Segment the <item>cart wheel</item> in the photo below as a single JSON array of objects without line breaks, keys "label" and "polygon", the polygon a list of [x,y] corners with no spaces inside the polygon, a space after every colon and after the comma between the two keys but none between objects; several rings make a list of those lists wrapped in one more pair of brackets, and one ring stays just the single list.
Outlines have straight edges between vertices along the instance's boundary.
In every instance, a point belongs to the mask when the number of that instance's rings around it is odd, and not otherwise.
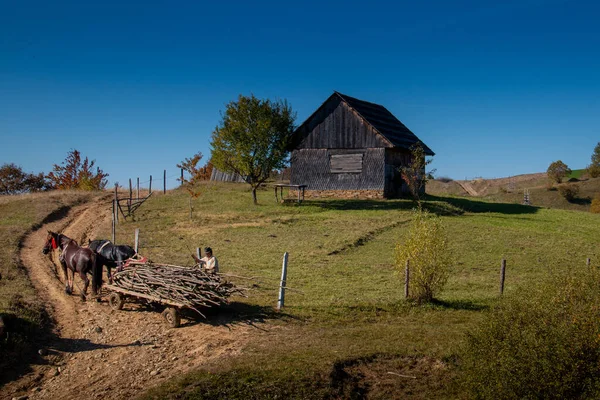
[{"label": "cart wheel", "polygon": [[176,308],[170,307],[164,310],[162,314],[163,317],[171,328],[176,328],[180,326],[180,316]]},{"label": "cart wheel", "polygon": [[123,308],[124,300],[119,293],[115,292],[112,292],[109,297],[109,303],[110,307],[114,310],[120,310]]}]

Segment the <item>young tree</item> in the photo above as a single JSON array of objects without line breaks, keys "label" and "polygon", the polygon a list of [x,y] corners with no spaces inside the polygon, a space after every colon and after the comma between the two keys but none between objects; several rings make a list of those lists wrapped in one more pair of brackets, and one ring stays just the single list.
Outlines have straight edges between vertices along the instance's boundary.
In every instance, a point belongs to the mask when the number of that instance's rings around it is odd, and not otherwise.
[{"label": "young tree", "polygon": [[547,170],[547,175],[549,179],[553,182],[557,183],[561,183],[563,178],[567,176],[572,172],[570,168],[564,163],[560,160],[551,163]]},{"label": "young tree", "polygon": [[591,157],[591,164],[587,166],[587,171],[590,176],[590,177],[595,178],[600,176],[600,141],[595,147],[594,151]]},{"label": "young tree", "polygon": [[261,100],[252,95],[248,97],[240,95],[237,101],[232,101],[227,105],[221,121],[212,134],[212,161],[215,167],[225,172],[238,173],[251,186],[253,201],[257,205],[256,189],[268,179],[272,170],[283,168],[286,163],[288,153],[287,149],[294,127],[295,115],[286,101]]},{"label": "young tree", "polygon": [[445,230],[440,218],[425,211],[417,210],[414,216],[407,240],[403,243],[396,243],[396,268],[403,273],[407,260],[409,261],[411,297],[420,303],[431,301],[441,292],[449,277],[450,269],[453,263],[453,257]]},{"label": "young tree", "polygon": [[16,194],[28,192],[35,192],[49,190],[53,187],[44,177],[44,173],[34,174],[30,174],[23,171],[22,168],[13,163],[10,164],[6,163],[0,167],[0,194]]},{"label": "young tree", "polygon": [[[433,160],[433,159],[426,160],[425,150],[420,142],[411,146],[411,160],[409,165],[400,167],[399,170],[402,178],[407,185],[411,195],[420,208],[421,206],[421,198],[424,193],[425,185],[429,178],[425,171],[426,166],[430,164]],[[428,173],[433,174],[435,170]]]},{"label": "young tree", "polygon": [[[197,166],[203,156],[200,151],[190,158],[185,158],[185,160],[179,164],[177,164],[177,167],[182,169],[190,175],[189,179],[183,178],[182,185],[190,195],[189,201],[190,215],[190,219],[192,219],[192,198],[197,198],[205,191],[196,184],[202,180],[206,180],[207,166],[203,167],[199,167]],[[181,181],[181,178],[177,179]]]},{"label": "young tree", "polygon": [[106,178],[108,174],[103,172],[98,166],[94,173],[95,160],[89,161],[87,157],[82,161],[80,152],[77,150],[71,150],[67,155],[66,159],[60,165],[54,164],[53,171],[48,174],[47,178],[55,185],[57,189],[71,189],[94,190],[101,190],[105,188],[107,184]]}]

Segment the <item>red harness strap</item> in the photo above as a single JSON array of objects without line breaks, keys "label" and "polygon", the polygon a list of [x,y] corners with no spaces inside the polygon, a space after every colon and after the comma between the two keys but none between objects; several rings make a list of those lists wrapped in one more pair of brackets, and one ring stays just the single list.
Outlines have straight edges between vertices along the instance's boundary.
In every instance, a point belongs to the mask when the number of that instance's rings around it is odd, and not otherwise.
[{"label": "red harness strap", "polygon": [[51,242],[52,248],[55,249],[58,247],[54,238],[55,237],[52,237]]}]

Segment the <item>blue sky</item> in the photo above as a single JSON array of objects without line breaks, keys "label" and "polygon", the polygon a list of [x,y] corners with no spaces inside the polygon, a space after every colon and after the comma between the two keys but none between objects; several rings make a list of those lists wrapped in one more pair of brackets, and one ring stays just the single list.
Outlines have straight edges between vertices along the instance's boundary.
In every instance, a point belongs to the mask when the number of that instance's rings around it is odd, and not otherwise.
[{"label": "blue sky", "polygon": [[0,0],[0,163],[15,162],[30,172],[48,171],[72,149],[78,149],[110,174],[109,181],[124,183],[130,178],[160,177],[166,168],[170,186],[175,186],[176,164],[200,150],[208,160],[210,134],[218,123],[225,104],[241,94],[287,100],[297,112],[299,125],[335,90],[385,106],[437,153],[433,163],[438,175],[461,179],[468,177],[497,177],[544,171],[551,161],[561,159],[573,168],[585,167],[600,136],[600,2],[547,0],[489,1],[331,1],[111,2],[16,1]]}]

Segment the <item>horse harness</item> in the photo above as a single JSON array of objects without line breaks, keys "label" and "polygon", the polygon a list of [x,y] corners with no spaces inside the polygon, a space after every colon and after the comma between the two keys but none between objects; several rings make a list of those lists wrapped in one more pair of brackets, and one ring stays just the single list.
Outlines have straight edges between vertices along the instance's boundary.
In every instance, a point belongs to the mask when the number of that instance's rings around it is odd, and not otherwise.
[{"label": "horse harness", "polygon": [[111,243],[111,242],[107,240],[96,252],[99,254],[102,250],[105,247],[109,244]]}]

